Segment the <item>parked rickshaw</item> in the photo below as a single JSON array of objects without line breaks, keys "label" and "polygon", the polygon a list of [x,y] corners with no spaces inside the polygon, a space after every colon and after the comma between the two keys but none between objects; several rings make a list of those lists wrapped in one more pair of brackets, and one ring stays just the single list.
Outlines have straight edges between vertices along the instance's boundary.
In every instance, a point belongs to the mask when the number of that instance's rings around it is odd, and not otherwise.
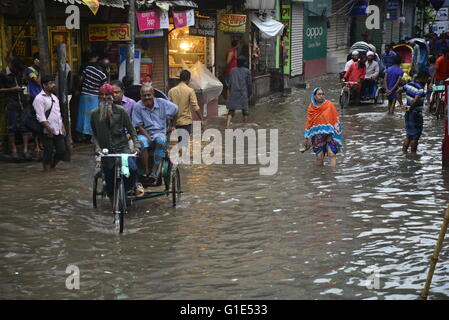
[{"label": "parked rickshaw", "polygon": [[393,46],[393,51],[397,53],[401,58],[402,59],[401,68],[404,71],[403,80],[407,82],[411,80],[412,78],[410,74],[411,71],[413,66],[413,49],[410,45],[403,43]]}]

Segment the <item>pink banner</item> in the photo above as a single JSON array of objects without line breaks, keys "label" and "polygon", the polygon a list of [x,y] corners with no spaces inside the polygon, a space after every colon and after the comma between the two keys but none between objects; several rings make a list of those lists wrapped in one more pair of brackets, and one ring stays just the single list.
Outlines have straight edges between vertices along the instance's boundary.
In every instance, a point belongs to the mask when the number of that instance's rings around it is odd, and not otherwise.
[{"label": "pink banner", "polygon": [[192,26],[195,24],[194,14],[194,10],[186,10],[188,11],[178,12],[174,12],[173,10],[173,18],[175,29],[187,27]]},{"label": "pink banner", "polygon": [[159,10],[151,10],[144,12],[137,12],[136,15],[138,23],[139,29],[141,31],[159,29],[169,29],[169,22],[168,13],[162,12],[157,11]]}]

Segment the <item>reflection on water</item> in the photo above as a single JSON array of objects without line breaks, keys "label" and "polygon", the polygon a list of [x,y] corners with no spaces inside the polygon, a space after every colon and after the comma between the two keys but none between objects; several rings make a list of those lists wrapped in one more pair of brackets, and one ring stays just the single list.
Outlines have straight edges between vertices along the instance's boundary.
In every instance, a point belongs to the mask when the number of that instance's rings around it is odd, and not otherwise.
[{"label": "reflection on water", "polygon": [[[290,97],[272,99],[252,110],[252,121],[262,128],[279,128],[279,168],[276,176],[259,176],[259,165],[194,165],[182,167],[183,198],[177,209],[170,208],[171,199],[165,197],[137,202],[126,219],[125,232],[121,237],[115,233],[107,201],[97,210],[91,209],[91,178],[94,164],[89,148],[78,149],[71,164],[62,164],[54,173],[43,175],[38,164],[18,164],[1,163],[0,278],[0,298],[71,299],[328,299],[417,299],[423,287],[430,258],[437,238],[448,196],[449,174],[440,170],[443,124],[426,115],[419,156],[403,155],[400,150],[403,134],[403,115],[386,116],[386,106],[366,106],[349,108],[341,113],[344,135],[344,151],[338,158],[338,168],[316,167],[313,154],[298,152],[311,89],[294,92]],[[430,299],[448,299],[449,244],[446,240],[430,291]],[[65,286],[67,265],[77,265],[80,270],[80,290],[68,290]],[[367,278],[374,275],[379,278],[379,288],[367,289]],[[223,129],[224,119],[212,119],[207,126]],[[326,92],[328,97],[335,101],[338,93],[335,88]],[[336,80],[320,82],[333,85]]]}]

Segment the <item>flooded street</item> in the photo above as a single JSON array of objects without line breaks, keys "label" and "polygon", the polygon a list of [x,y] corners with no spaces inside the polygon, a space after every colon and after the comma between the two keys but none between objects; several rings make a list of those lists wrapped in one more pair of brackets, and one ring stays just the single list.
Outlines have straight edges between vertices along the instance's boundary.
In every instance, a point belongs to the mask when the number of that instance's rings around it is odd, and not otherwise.
[{"label": "flooded street", "polygon": [[[328,98],[338,105],[337,75],[312,81],[307,90],[295,89],[291,96],[268,99],[251,109],[250,121],[262,128],[279,130],[279,168],[274,176],[259,175],[260,165],[185,165],[181,169],[183,195],[178,207],[172,209],[170,198],[164,197],[136,202],[126,217],[124,235],[116,234],[107,200],[99,209],[92,209],[91,188],[94,161],[90,146],[75,150],[71,163],[63,163],[52,173],[44,176],[38,163],[0,163],[0,298],[5,299],[417,299],[421,294],[449,195],[449,175],[441,170],[441,142],[443,135],[443,123],[426,114],[417,157],[402,154],[401,146],[405,131],[402,111],[388,117],[385,106],[367,105],[339,110],[343,128],[343,153],[337,156],[337,168],[315,167],[315,157],[311,152],[299,153],[299,144],[303,139],[306,112],[313,86],[322,85]],[[449,242],[446,238],[430,290],[429,299],[449,299]],[[80,269],[80,290],[66,289],[66,267],[74,264]],[[224,130],[225,118],[208,120],[207,127]],[[367,279],[374,276],[379,280],[377,288],[367,288]],[[242,121],[238,112],[234,121]]]}]

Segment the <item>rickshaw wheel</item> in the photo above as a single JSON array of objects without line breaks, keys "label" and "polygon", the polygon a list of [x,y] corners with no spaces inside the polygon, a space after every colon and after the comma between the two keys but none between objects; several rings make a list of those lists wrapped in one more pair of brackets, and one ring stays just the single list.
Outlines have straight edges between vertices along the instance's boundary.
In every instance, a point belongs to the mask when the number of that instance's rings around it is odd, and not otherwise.
[{"label": "rickshaw wheel", "polygon": [[[99,172],[94,175],[93,179],[92,198],[93,207],[96,208],[97,208],[97,196],[100,195],[101,195],[102,199],[105,195],[105,193],[103,181],[102,177],[101,172]],[[101,190],[98,190],[99,186],[99,182],[101,182],[100,185]]]},{"label": "rickshaw wheel", "polygon": [[342,95],[340,97],[340,105],[342,109],[345,108],[347,108],[349,103],[349,93],[347,91],[343,91]]},{"label": "rickshaw wheel", "polygon": [[176,207],[176,203],[180,200],[181,184],[181,182],[179,170],[177,167],[176,169],[171,171],[171,187],[172,199],[173,207]]}]

